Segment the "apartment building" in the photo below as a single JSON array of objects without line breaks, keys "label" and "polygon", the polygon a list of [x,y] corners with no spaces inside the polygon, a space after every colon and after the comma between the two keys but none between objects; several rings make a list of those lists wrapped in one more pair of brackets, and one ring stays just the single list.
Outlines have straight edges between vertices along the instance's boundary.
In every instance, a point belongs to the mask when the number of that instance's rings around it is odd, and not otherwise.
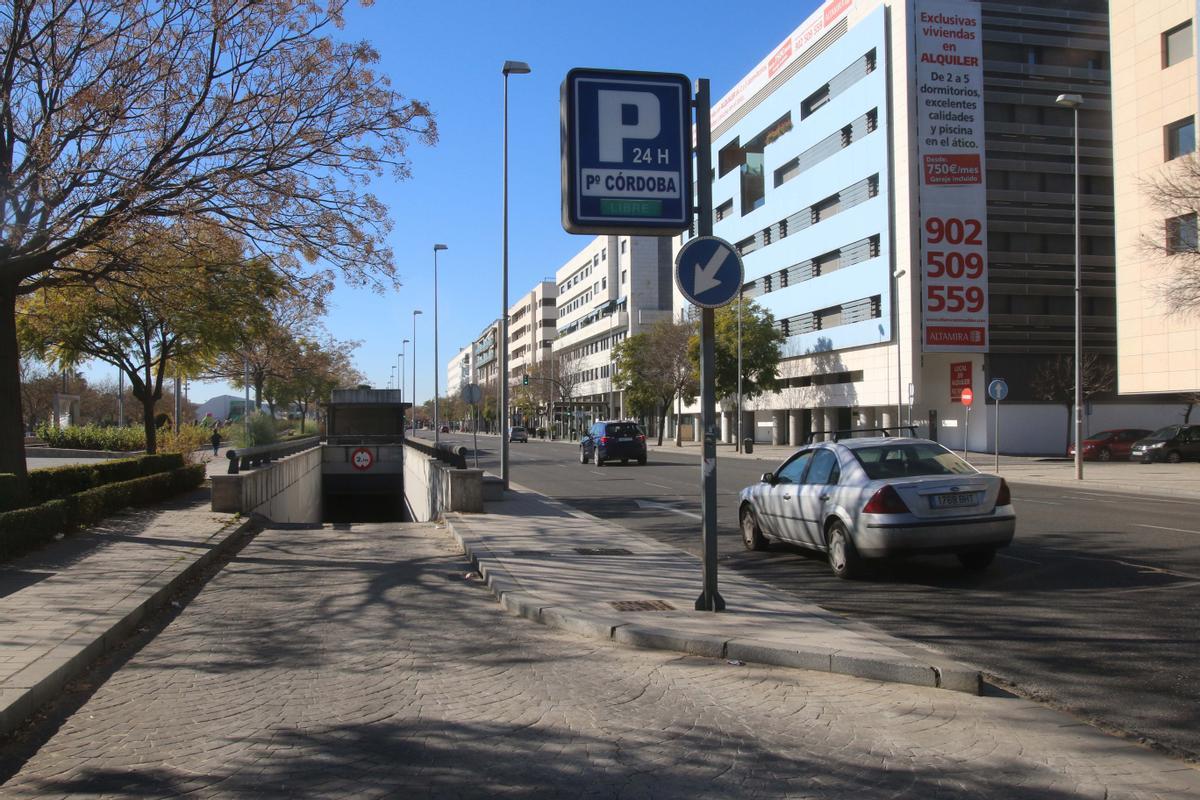
[{"label": "apartment building", "polygon": [[472,355],[473,347],[469,345],[460,350],[452,357],[447,366],[446,397],[455,397],[460,395],[464,386],[472,383]]},{"label": "apartment building", "polygon": [[509,358],[508,365],[510,384],[520,384],[523,377],[533,364],[547,361],[551,356],[557,325],[556,300],[558,293],[558,284],[550,279],[538,283],[532,290],[509,308],[508,338]]},{"label": "apartment building", "polygon": [[597,236],[556,271],[557,304],[556,309],[557,326],[552,351],[556,379],[571,397],[570,409],[558,409],[558,423],[563,424],[563,412],[569,415],[564,427],[577,431],[595,419],[626,417],[623,393],[616,386],[613,348],[630,335],[634,335],[661,318],[670,318],[673,286],[672,240],[667,237]]},{"label": "apartment building", "polygon": [[[1198,109],[1197,4],[1194,0],[1156,0],[1138,3],[1127,0],[1114,0],[1110,3],[1113,80],[1112,92],[1116,210],[1117,374],[1122,396],[1161,392],[1200,392],[1200,314],[1172,313],[1172,295],[1179,295],[1180,266],[1196,263],[1198,244],[1196,194],[1196,117]],[[1191,199],[1164,207],[1154,201],[1164,193],[1154,188],[1166,181],[1191,185]]]},{"label": "apartment building", "polygon": [[[1045,394],[1046,375],[1072,354],[1074,338],[1074,111],[1055,102],[1060,93],[1080,94],[1080,199],[1085,351],[1112,362],[1117,350],[1113,226],[1112,131],[1109,101],[1108,7],[1102,0],[1067,0],[1049,5],[959,0],[828,0],[712,108],[714,234],[736,245],[746,265],[744,295],[772,314],[785,340],[780,389],[744,402],[740,436],[762,442],[801,443],[811,431],[909,424],[951,446],[990,449],[996,433],[986,389],[994,377],[1007,381],[1005,452],[1063,452],[1067,442],[1067,407]],[[1151,427],[1169,414],[1161,405],[1121,402],[1110,391],[1088,403],[1087,430],[1120,425]],[[720,413],[722,439],[732,442],[739,425],[728,401]],[[969,386],[976,396],[971,419],[958,399]],[[688,307],[676,291],[676,314]]]}]

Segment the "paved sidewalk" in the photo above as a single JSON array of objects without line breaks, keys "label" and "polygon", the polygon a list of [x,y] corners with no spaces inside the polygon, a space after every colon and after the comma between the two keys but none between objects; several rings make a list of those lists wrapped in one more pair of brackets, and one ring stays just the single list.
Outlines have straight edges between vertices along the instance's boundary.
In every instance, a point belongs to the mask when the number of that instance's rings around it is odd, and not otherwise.
[{"label": "paved sidewalk", "polygon": [[702,584],[701,562],[689,554],[605,522],[515,485],[506,500],[486,504],[486,515],[456,514],[449,517],[450,527],[506,609],[547,624],[615,642],[714,657],[801,668],[976,693],[981,689],[979,672],[881,632],[784,595],[762,583],[724,571],[718,581],[728,610],[715,614],[694,611],[694,603]]},{"label": "paved sidewalk", "polygon": [[141,620],[167,601],[173,590],[194,575],[234,539],[239,529],[233,516],[211,512],[208,490],[201,489],[150,509],[133,509],[106,519],[103,523],[0,566],[0,735],[9,735],[111,646],[135,629]]}]

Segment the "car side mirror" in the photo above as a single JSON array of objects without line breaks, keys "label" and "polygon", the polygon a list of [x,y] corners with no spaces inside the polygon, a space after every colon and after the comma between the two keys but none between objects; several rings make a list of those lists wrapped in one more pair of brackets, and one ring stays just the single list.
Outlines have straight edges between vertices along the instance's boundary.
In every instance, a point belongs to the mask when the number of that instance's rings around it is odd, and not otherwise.
[{"label": "car side mirror", "polygon": [[775,481],[775,477],[772,472],[768,472],[761,475],[761,482],[774,485]]}]

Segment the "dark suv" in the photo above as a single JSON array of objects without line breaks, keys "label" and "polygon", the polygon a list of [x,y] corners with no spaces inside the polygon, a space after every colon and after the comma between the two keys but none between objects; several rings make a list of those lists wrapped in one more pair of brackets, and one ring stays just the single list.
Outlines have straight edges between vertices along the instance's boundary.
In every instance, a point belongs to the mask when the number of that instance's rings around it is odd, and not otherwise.
[{"label": "dark suv", "polygon": [[586,464],[590,459],[597,466],[602,466],[607,461],[619,460],[625,464],[631,459],[636,459],[638,464],[645,465],[647,458],[646,437],[640,426],[634,421],[603,421],[593,424],[580,443],[580,462]]},{"label": "dark suv", "polygon": [[1200,425],[1186,425],[1180,424],[1163,427],[1135,443],[1131,450],[1130,460],[1140,460],[1144,463],[1159,461],[1175,463],[1185,460],[1200,460]]}]

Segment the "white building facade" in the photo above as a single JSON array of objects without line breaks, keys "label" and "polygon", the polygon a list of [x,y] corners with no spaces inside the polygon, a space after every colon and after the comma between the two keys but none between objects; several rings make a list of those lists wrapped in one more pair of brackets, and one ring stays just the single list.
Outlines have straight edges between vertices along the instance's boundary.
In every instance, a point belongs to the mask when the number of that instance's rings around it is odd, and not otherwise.
[{"label": "white building facade", "polygon": [[557,326],[556,299],[558,294],[558,284],[550,279],[538,283],[532,290],[509,308],[508,341],[509,357],[508,366],[510,384],[518,385],[534,364],[546,361],[551,357]]},{"label": "white building facade", "polygon": [[622,393],[616,386],[614,347],[629,336],[638,333],[656,321],[672,316],[672,241],[669,237],[598,236],[556,271],[557,303],[557,328],[552,350],[555,380],[565,388],[560,393],[570,395],[569,408],[559,408],[556,424],[563,435],[571,435],[598,419],[626,417]]}]

